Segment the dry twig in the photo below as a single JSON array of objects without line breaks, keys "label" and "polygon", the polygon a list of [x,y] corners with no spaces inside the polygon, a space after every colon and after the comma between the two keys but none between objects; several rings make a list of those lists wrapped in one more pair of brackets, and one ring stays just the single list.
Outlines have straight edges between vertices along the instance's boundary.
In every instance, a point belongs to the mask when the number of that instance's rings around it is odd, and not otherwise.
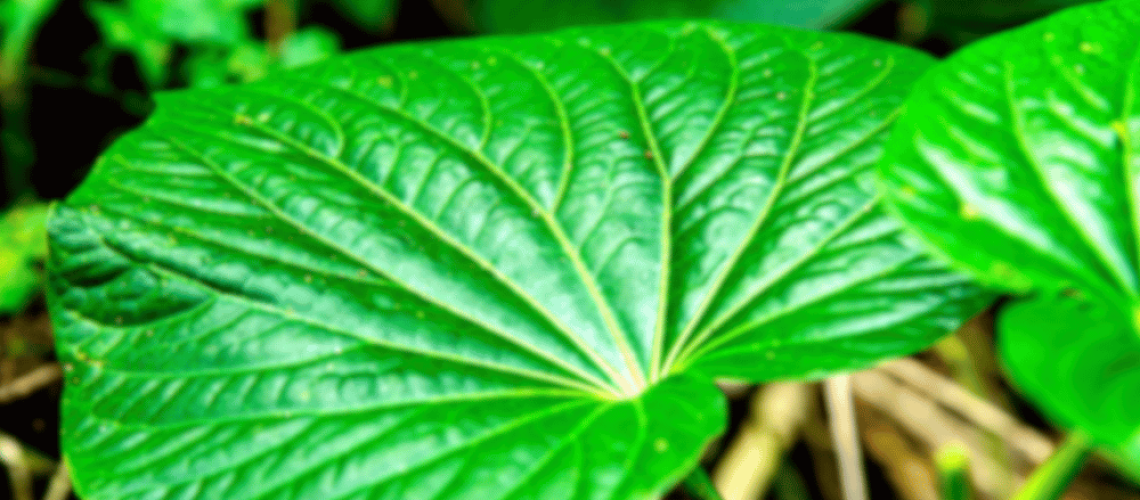
[{"label": "dry twig", "polygon": [[58,364],[53,363],[43,365],[20,377],[0,387],[0,404],[6,404],[26,397],[58,381],[62,377],[62,372]]},{"label": "dry twig", "polygon": [[1053,454],[1054,446],[1050,440],[1039,432],[1021,422],[987,401],[971,393],[952,381],[912,359],[901,359],[883,365],[880,369],[900,381],[924,393],[946,408],[991,433],[1004,439],[1010,448],[1016,450],[1025,458],[1034,464],[1041,464]]},{"label": "dry twig", "polygon": [[862,433],[868,456],[881,465],[887,479],[893,486],[899,497],[905,500],[939,500],[937,496],[937,480],[934,470],[930,467],[928,458],[901,434],[889,420],[879,417],[879,412],[872,411],[860,412],[861,416],[860,422]]},{"label": "dry twig", "polygon": [[865,471],[863,465],[863,458],[857,426],[852,393],[852,382],[850,374],[831,378],[824,382],[825,394],[832,436],[836,445],[842,489],[845,500],[868,500],[868,494]]},{"label": "dry twig", "polygon": [[72,487],[68,471],[66,465],[60,465],[51,479],[43,500],[66,500],[71,493]]},{"label": "dry twig", "polygon": [[33,474],[25,458],[23,445],[13,437],[0,432],[0,461],[4,464],[8,471],[13,500],[33,500]]},{"label": "dry twig", "polygon": [[914,437],[926,444],[930,452],[951,445],[962,445],[969,453],[971,462],[976,465],[970,468],[970,479],[979,491],[992,498],[1005,498],[1011,484],[994,476],[993,471],[1000,468],[986,451],[984,443],[976,431],[927,397],[877,370],[854,374],[854,389],[859,398],[889,416]]},{"label": "dry twig", "polygon": [[762,497],[767,490],[777,471],[784,453],[796,439],[810,409],[811,393],[808,385],[800,383],[773,383],[765,386],[754,395],[748,417],[735,438],[725,451],[713,475],[714,484],[726,500],[754,500]]}]

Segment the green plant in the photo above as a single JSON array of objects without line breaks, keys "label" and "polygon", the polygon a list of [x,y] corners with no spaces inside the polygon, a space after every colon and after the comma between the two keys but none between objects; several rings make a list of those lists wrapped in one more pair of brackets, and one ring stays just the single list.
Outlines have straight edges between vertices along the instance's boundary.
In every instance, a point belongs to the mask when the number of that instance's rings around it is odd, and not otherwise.
[{"label": "green plant", "polygon": [[62,439],[77,490],[86,498],[299,499],[405,498],[645,500],[658,497],[694,467],[703,445],[723,429],[726,409],[711,377],[746,379],[816,378],[922,349],[982,306],[989,296],[933,261],[883,212],[871,172],[905,93],[932,61],[918,52],[853,36],[721,23],[665,23],[567,31],[549,35],[395,46],[364,52],[243,85],[160,95],[156,114],[105,152],[89,178],[52,215],[49,301],[66,375]]},{"label": "green plant", "polygon": [[[88,5],[88,11],[99,27],[108,47],[130,53],[138,64],[145,81],[153,90],[170,87],[171,71],[179,67],[172,63],[178,47],[187,49],[184,79],[193,87],[209,87],[231,82],[251,81],[262,77],[273,68],[295,66],[319,60],[339,51],[339,41],[335,34],[318,27],[308,27],[297,30],[295,26],[295,0],[203,0],[181,1],[157,0],[127,0],[120,2],[93,0]],[[265,42],[255,37],[245,17],[251,10],[266,5],[267,11],[280,14],[267,15],[267,29],[273,31]]]},{"label": "green plant", "polygon": [[37,203],[17,206],[6,212],[0,222],[0,314],[12,314],[20,311],[35,297],[41,292],[43,285],[42,265],[47,253],[46,227],[47,205]]},{"label": "green plant", "polygon": [[27,60],[38,29],[58,4],[58,0],[13,0],[0,3],[0,94],[0,120],[5,124],[0,129],[0,156],[3,160],[3,195],[10,201],[26,198],[31,192],[29,170],[34,162],[34,153],[28,145],[27,121],[29,112],[26,93],[26,70]]},{"label": "green plant", "polygon": [[1140,25],[1140,6],[1134,2],[1112,1],[1074,8],[1040,22],[986,40],[959,52],[919,81],[893,134],[882,168],[889,198],[901,216],[941,252],[986,282],[1024,297],[1007,309],[999,324],[1003,357],[1016,383],[1056,421],[1091,435],[1095,442],[1112,450],[1134,474],[1140,473],[1140,338],[1138,326],[1140,306],[1138,166],[1136,158],[1140,113],[1134,106],[1140,86],[1136,32]]}]

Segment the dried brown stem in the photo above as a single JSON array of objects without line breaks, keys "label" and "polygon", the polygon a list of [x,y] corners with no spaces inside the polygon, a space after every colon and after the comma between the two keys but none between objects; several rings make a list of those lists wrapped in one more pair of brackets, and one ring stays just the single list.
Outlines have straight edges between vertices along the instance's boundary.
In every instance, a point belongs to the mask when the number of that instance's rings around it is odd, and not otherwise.
[{"label": "dried brown stem", "polygon": [[1053,454],[1054,446],[1050,440],[1039,432],[1021,422],[987,401],[971,393],[949,379],[931,370],[917,361],[910,359],[901,359],[883,365],[880,369],[899,381],[925,394],[941,405],[967,420],[993,434],[1004,438],[1008,446],[1034,464],[1040,464]]},{"label": "dried brown stem", "polygon": [[52,477],[48,485],[47,492],[45,493],[44,500],[67,500],[72,490],[72,486],[66,465],[60,465]]},{"label": "dried brown stem", "polygon": [[51,363],[43,365],[20,377],[0,387],[0,404],[7,404],[26,397],[57,382],[62,377],[62,372],[58,364]]},{"label": "dried brown stem", "polygon": [[800,383],[773,383],[765,386],[753,396],[748,417],[735,438],[726,449],[713,474],[713,481],[725,500],[754,500],[763,496],[778,470],[782,456],[795,440],[810,410],[811,392],[808,385]]},{"label": "dried brown stem", "polygon": [[0,460],[7,469],[13,500],[34,500],[33,483],[33,475],[25,457],[23,445],[13,437],[6,434],[0,433]]}]

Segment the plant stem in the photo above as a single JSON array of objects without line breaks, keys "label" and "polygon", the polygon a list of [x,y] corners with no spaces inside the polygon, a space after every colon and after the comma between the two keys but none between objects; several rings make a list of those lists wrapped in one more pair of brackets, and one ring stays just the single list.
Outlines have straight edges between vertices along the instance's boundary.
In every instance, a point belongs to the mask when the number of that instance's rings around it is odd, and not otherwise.
[{"label": "plant stem", "polygon": [[61,464],[51,478],[47,490],[43,498],[45,500],[66,500],[70,495],[72,491],[72,486],[68,470],[65,464]]},{"label": "plant stem", "polygon": [[1055,500],[1059,498],[1079,472],[1094,448],[1089,437],[1081,432],[1075,430],[1067,437],[1065,441],[1047,461],[1035,470],[1029,479],[1015,496],[1013,500]]},{"label": "plant stem", "polygon": [[706,471],[698,465],[694,470],[683,482],[685,489],[698,500],[723,500],[721,496],[717,491]]},{"label": "plant stem", "polygon": [[863,456],[856,421],[851,379],[849,375],[840,375],[824,381],[825,396],[830,422],[831,433],[837,451],[842,491],[845,500],[867,500],[869,496],[867,491],[865,470],[863,464]]},{"label": "plant stem", "polygon": [[23,445],[14,438],[5,434],[0,436],[0,461],[7,469],[13,500],[33,500],[33,475],[27,463]]},{"label": "plant stem", "polygon": [[264,23],[266,35],[266,44],[271,55],[275,58],[280,57],[281,47],[285,39],[297,29],[297,0],[267,0]]},{"label": "plant stem", "polygon": [[5,126],[0,131],[0,159],[4,160],[3,188],[4,202],[9,203],[32,193],[30,172],[34,161],[34,149],[28,124],[30,110],[27,101],[26,85],[28,56],[40,26],[55,9],[60,0],[35,0],[15,3],[12,18],[6,21],[5,30],[0,36],[0,112]]},{"label": "plant stem", "polygon": [[806,383],[783,382],[765,384],[752,398],[748,414],[735,437],[723,452],[712,474],[713,483],[727,500],[752,500],[763,497],[774,477],[785,453],[794,443],[809,414],[814,393]]},{"label": "plant stem", "polygon": [[971,500],[972,496],[967,475],[969,467],[969,458],[965,451],[959,446],[952,445],[939,450],[935,459],[941,482],[943,500]]}]

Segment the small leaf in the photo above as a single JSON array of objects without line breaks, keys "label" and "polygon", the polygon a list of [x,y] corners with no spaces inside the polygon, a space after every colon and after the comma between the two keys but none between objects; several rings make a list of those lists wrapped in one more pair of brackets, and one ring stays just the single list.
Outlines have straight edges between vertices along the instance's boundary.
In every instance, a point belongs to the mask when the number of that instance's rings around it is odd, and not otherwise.
[{"label": "small leaf", "polygon": [[225,76],[224,66],[213,69],[202,67],[206,60],[228,60],[253,41],[245,17],[247,11],[259,5],[262,0],[125,0],[121,2],[91,1],[87,5],[87,9],[110,47],[131,53],[138,63],[145,79],[152,88],[166,85],[175,44],[186,44],[196,48],[189,70],[191,81],[201,85],[209,85],[219,76]]},{"label": "small leaf", "polygon": [[280,63],[283,67],[290,68],[314,63],[332,56],[340,51],[340,40],[334,32],[325,29],[310,27],[293,32],[284,40],[280,49]]},{"label": "small leaf", "polygon": [[46,229],[47,205],[37,203],[14,207],[8,211],[0,221],[0,314],[11,314],[19,312],[42,290],[43,280],[42,265],[47,253],[47,233]]},{"label": "small leaf", "polygon": [[[940,251],[993,285],[1015,292],[1034,292],[1045,298],[1012,309],[1003,341],[1014,378],[1036,401],[1066,424],[1083,428],[1107,445],[1119,445],[1140,428],[1140,411],[1119,405],[1119,395],[1140,393],[1140,350],[1134,318],[1140,309],[1140,180],[1139,156],[1140,114],[1135,101],[1140,85],[1140,50],[1134,38],[1140,27],[1140,3],[1112,1],[1070,9],[1040,22],[980,42],[951,57],[919,82],[894,130],[883,163],[884,184],[896,211]],[[1092,307],[1087,314],[1070,303],[1048,297],[1069,295]]]},{"label": "small leaf", "polygon": [[24,67],[29,52],[41,25],[53,13],[60,0],[16,0],[3,2],[0,6],[0,85],[6,86],[14,84],[14,79],[23,78],[22,74],[27,71]]},{"label": "small leaf", "polygon": [[51,309],[69,382],[64,395],[64,449],[79,492],[90,499],[570,499],[655,500],[693,467],[704,445],[724,428],[726,408],[710,377],[761,379],[819,377],[920,350],[954,327],[988,298],[960,276],[929,260],[881,209],[870,172],[902,97],[930,60],[917,52],[851,36],[732,24],[666,23],[568,31],[549,35],[390,46],[279,73],[252,84],[160,95],[158,110],[145,126],[115,143],[52,219]]}]

